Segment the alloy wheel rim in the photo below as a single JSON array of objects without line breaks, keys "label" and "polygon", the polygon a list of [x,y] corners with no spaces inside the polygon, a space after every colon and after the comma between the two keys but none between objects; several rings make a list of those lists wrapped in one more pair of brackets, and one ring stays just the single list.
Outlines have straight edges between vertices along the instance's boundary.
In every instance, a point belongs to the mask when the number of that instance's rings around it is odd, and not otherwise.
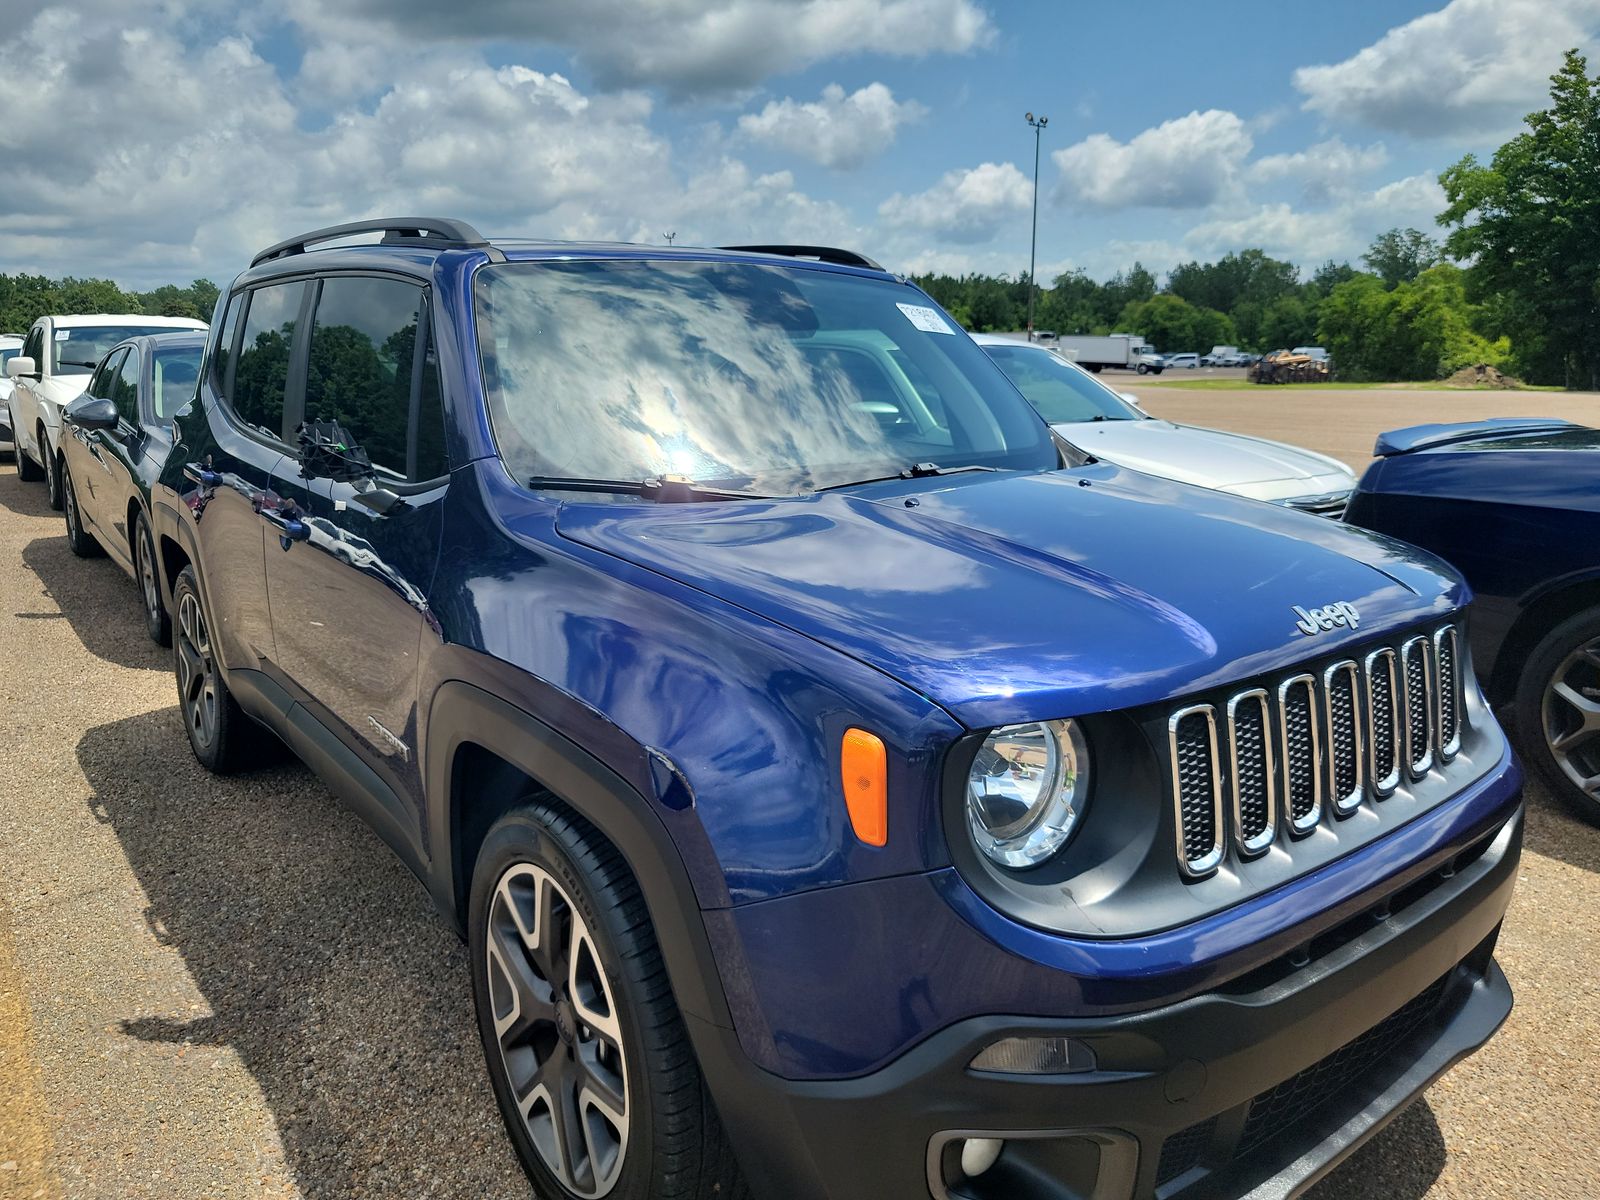
[{"label": "alloy wheel rim", "polygon": [[1576,647],[1553,674],[1543,701],[1542,723],[1547,746],[1558,767],[1587,797],[1600,802],[1600,637]]},{"label": "alloy wheel rim", "polygon": [[201,746],[210,746],[215,738],[217,723],[217,680],[207,627],[197,599],[191,592],[185,592],[180,599],[178,609],[177,668],[180,702],[190,732]]},{"label": "alloy wheel rim", "polygon": [[490,904],[486,948],[490,1003],[499,1058],[523,1125],[546,1168],[574,1195],[594,1200],[613,1190],[624,1164],[630,1123],[626,1062],[618,1010],[591,932],[569,894],[549,872],[532,863],[518,863],[501,875]]},{"label": "alloy wheel rim", "polygon": [[158,616],[156,583],[153,562],[153,555],[148,527],[141,523],[140,528],[141,535],[137,541],[138,570],[148,617],[153,620]]}]

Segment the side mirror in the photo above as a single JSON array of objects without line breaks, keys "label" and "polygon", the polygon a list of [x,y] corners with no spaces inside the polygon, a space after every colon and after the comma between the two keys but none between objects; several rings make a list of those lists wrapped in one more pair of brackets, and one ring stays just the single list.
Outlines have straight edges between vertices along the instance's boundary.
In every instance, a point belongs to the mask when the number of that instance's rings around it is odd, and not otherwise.
[{"label": "side mirror", "polygon": [[1142,405],[1137,395],[1125,392],[1119,392],[1120,398],[1137,408],[1142,409]]},{"label": "side mirror", "polygon": [[106,431],[114,430],[119,426],[120,416],[113,401],[84,394],[67,405],[63,412],[64,419],[70,424],[80,429],[91,431],[97,430]]},{"label": "side mirror", "polygon": [[5,365],[6,377],[13,379],[24,376],[37,378],[38,374],[35,362],[32,358],[18,355],[10,359]]}]

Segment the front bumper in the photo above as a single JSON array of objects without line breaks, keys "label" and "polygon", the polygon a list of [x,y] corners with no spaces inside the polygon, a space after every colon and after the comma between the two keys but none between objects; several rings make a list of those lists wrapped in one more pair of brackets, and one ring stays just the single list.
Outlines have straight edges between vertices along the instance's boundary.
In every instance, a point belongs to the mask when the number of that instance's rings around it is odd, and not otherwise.
[{"label": "front bumper", "polygon": [[[847,1080],[791,1081],[760,1070],[743,1055],[732,1032],[690,1021],[714,1096],[758,1195],[837,1200],[1127,1200],[1134,1197],[1283,1197],[1296,1195],[1367,1139],[1440,1074],[1487,1041],[1511,1010],[1511,993],[1491,954],[1512,891],[1522,838],[1521,806],[1435,869],[1287,956],[1203,994],[1150,1011],[1085,1019],[978,1017],[952,1025],[873,1073]],[[967,1069],[975,1054],[1001,1037],[1067,1036],[1092,1046],[1098,1066],[1090,1073],[1049,1077],[984,1075]],[[962,1138],[1005,1138],[1006,1148],[992,1169],[969,1181],[958,1170]]]}]

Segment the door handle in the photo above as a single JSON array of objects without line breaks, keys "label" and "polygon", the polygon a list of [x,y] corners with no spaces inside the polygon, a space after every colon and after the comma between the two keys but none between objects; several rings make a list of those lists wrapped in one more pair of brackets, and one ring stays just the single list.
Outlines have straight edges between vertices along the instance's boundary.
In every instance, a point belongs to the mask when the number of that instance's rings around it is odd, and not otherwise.
[{"label": "door handle", "polygon": [[191,462],[184,464],[182,470],[185,478],[203,487],[210,488],[217,486],[221,481],[221,474]]},{"label": "door handle", "polygon": [[264,508],[260,510],[260,516],[277,530],[281,547],[287,551],[293,542],[309,540],[311,529],[296,509],[291,507],[286,511],[282,509],[274,510]]}]

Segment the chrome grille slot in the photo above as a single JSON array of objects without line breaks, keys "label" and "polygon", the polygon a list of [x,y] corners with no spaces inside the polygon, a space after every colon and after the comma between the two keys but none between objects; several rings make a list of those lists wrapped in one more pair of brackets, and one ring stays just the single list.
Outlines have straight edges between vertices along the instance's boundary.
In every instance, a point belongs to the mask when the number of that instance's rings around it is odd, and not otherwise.
[{"label": "chrome grille slot", "polygon": [[1328,746],[1328,777],[1330,802],[1337,815],[1347,815],[1359,807],[1364,798],[1364,767],[1357,663],[1348,660],[1328,667],[1322,676]]},{"label": "chrome grille slot", "polygon": [[1322,806],[1322,770],[1314,676],[1300,675],[1284,681],[1278,689],[1278,699],[1284,800],[1289,829],[1298,834],[1310,831],[1320,821]]},{"label": "chrome grille slot", "polygon": [[1438,750],[1442,761],[1450,761],[1460,749],[1461,733],[1462,696],[1458,664],[1459,642],[1455,626],[1445,626],[1433,634],[1434,658],[1436,673]]},{"label": "chrome grille slot", "polygon": [[1411,778],[1420,778],[1432,767],[1434,756],[1434,699],[1432,685],[1433,672],[1428,638],[1419,636],[1405,642],[1400,653],[1404,700],[1405,764]]},{"label": "chrome grille slot", "polygon": [[1211,705],[1198,705],[1179,710],[1169,719],[1168,728],[1173,777],[1175,819],[1179,846],[1179,864],[1185,874],[1195,879],[1210,873],[1218,867],[1224,854],[1222,788],[1215,713]]},{"label": "chrome grille slot", "polygon": [[1268,693],[1260,688],[1234,695],[1228,703],[1227,721],[1231,771],[1232,813],[1236,843],[1242,856],[1253,856],[1265,850],[1272,842],[1276,834],[1277,810],[1276,781]]},{"label": "chrome grille slot", "polygon": [[1380,798],[1390,795],[1398,785],[1400,776],[1399,746],[1400,735],[1398,698],[1399,692],[1394,650],[1385,648],[1368,655],[1365,664],[1370,754],[1370,774],[1375,794]]}]

